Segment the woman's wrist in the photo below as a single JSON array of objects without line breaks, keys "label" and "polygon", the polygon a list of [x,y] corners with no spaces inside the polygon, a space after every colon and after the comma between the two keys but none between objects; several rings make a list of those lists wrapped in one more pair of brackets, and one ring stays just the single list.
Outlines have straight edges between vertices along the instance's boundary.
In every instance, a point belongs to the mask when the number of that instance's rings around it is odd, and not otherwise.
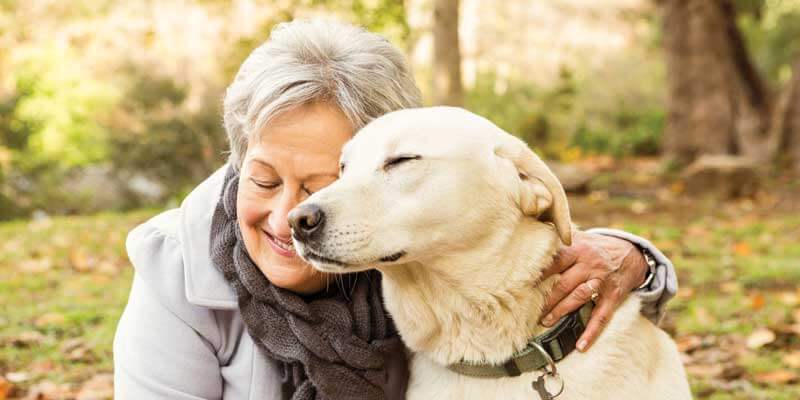
[{"label": "woman's wrist", "polygon": [[645,277],[643,283],[636,288],[636,290],[640,290],[648,288],[653,279],[655,275],[657,264],[654,257],[646,248],[642,248],[637,246],[637,248],[640,252],[646,264]]},{"label": "woman's wrist", "polygon": [[645,254],[646,250],[632,243],[629,244],[633,247],[625,258],[623,262],[629,265],[628,266],[629,270],[633,271],[634,280],[633,281],[632,290],[638,290],[646,286],[652,278],[651,277],[652,273],[649,265],[647,256]]}]

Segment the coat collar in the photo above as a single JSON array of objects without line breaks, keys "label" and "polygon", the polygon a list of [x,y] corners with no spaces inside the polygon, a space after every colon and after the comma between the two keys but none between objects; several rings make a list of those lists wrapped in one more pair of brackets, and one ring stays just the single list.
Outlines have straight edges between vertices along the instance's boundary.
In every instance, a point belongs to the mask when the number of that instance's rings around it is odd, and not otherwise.
[{"label": "coat collar", "polygon": [[181,206],[179,235],[184,263],[185,277],[185,294],[188,301],[193,304],[200,306],[217,309],[234,309],[239,307],[235,293],[222,274],[212,263],[209,250],[211,222],[218,201],[220,197],[228,164],[225,164],[197,187],[186,197]]}]

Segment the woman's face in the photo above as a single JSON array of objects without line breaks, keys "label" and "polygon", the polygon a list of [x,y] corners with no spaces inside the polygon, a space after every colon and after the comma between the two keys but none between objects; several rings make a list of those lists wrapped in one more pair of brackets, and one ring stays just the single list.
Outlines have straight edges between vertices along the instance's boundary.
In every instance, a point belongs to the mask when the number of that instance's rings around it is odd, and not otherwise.
[{"label": "woman's face", "polygon": [[252,141],[248,145],[240,173],[237,201],[237,211],[238,221],[247,250],[252,260],[273,284],[300,293],[307,294],[317,292],[326,286],[328,277],[310,267],[295,253],[287,218],[289,211],[308,196],[335,181],[338,176],[338,161],[342,147],[353,135],[352,125],[339,109],[324,103],[312,103],[284,113],[271,121],[260,133],[260,141]]}]

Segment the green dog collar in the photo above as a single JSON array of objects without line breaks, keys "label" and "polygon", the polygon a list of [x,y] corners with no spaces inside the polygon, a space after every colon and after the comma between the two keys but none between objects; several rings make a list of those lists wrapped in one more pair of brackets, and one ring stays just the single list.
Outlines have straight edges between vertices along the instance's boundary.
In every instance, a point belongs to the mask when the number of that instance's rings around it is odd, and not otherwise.
[{"label": "green dog collar", "polygon": [[[565,316],[554,326],[543,333],[531,339],[526,347],[514,354],[509,360],[502,364],[494,364],[476,363],[464,361],[449,365],[448,369],[459,374],[472,377],[483,378],[515,377],[527,372],[539,370],[547,367],[551,361],[556,362],[561,360],[571,353],[576,347],[576,342],[585,329],[595,304],[589,302],[576,311]],[[546,351],[547,355],[543,354],[541,350]]]}]

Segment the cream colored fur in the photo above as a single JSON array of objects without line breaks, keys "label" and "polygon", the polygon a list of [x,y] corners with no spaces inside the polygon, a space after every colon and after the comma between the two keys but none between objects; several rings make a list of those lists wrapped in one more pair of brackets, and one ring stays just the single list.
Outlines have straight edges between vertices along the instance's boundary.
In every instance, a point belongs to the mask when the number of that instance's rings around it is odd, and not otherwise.
[{"label": "cream colored fur", "polygon": [[[560,243],[570,241],[572,228],[564,190],[549,170],[525,144],[484,119],[458,108],[441,107],[394,112],[367,125],[345,148],[342,159],[345,168],[340,180],[310,197],[304,204],[316,204],[325,212],[325,226],[319,241],[294,242],[300,254],[321,271],[348,272],[376,268],[382,272],[385,302],[407,346],[413,351],[408,399],[538,399],[530,384],[541,372],[530,372],[516,378],[484,379],[466,377],[449,371],[444,366],[459,361],[502,363],[525,345],[530,337],[545,330],[538,322],[546,296],[558,276],[541,282],[541,271],[550,263]],[[559,400],[596,399],[691,399],[685,374],[674,343],[666,334],[640,315],[637,296],[628,296],[588,353],[573,352],[557,365],[566,387]],[[385,256],[403,254],[396,261],[381,261]],[[408,156],[408,160],[393,164],[397,156]]]}]

